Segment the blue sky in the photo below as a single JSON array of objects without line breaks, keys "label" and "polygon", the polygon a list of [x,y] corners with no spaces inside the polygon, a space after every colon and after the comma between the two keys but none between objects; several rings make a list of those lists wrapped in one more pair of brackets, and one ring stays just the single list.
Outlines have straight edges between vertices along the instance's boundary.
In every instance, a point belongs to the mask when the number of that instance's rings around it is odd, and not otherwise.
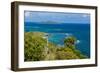
[{"label": "blue sky", "polygon": [[82,13],[69,13],[65,12],[67,13],[53,12],[44,12],[40,11],[42,12],[34,11],[26,11],[25,10],[24,15],[25,19],[24,17],[25,22],[43,22],[41,23],[46,22],[50,22],[63,23],[78,23],[89,24],[90,22],[90,14]]}]

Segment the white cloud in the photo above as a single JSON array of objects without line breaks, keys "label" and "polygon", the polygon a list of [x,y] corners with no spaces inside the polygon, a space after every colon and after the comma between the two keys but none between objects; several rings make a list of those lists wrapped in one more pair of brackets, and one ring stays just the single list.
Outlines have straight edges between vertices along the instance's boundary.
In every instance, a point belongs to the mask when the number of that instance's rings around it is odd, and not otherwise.
[{"label": "white cloud", "polygon": [[81,16],[85,18],[89,16],[87,14],[84,14]]},{"label": "white cloud", "polygon": [[31,14],[32,13],[28,11],[26,12],[25,13],[25,17],[29,17]]}]

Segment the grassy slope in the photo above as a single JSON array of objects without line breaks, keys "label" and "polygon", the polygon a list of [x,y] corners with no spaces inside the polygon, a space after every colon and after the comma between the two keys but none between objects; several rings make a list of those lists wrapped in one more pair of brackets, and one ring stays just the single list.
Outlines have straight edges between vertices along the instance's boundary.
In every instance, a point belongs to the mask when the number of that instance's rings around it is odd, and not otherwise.
[{"label": "grassy slope", "polygon": [[49,60],[57,60],[72,59],[82,59],[87,58],[85,55],[81,54],[81,52],[79,50],[66,47],[60,47],[60,48],[56,45],[52,43],[49,42],[48,48],[48,52],[46,49],[47,48],[46,45],[47,42],[46,39],[43,38],[45,33],[39,32],[25,32],[24,37],[25,37],[24,40],[24,48],[25,50],[24,51],[25,61],[34,61]]}]

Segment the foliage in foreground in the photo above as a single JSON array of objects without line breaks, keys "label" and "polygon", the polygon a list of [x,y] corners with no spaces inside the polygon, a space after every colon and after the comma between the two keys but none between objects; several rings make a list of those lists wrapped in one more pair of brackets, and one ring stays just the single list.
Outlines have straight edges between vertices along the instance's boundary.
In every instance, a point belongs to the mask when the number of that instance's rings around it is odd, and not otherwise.
[{"label": "foliage in foreground", "polygon": [[25,57],[24,61],[35,61],[50,60],[62,60],[67,59],[65,60],[70,59],[83,59],[88,58],[80,52],[80,51],[75,48],[75,46],[76,38],[72,36],[69,37],[64,39],[64,46],[60,47],[56,45],[53,43],[49,42],[47,46],[47,42],[46,38],[43,38],[45,34],[46,33],[38,32],[25,32],[24,37],[25,37],[24,40],[24,57]]}]

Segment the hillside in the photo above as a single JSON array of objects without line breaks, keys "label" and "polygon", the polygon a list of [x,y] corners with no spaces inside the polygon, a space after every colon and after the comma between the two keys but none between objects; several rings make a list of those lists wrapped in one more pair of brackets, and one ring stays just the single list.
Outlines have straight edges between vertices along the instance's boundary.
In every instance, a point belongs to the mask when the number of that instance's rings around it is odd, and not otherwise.
[{"label": "hillside", "polygon": [[88,58],[80,52],[80,51],[75,48],[74,42],[75,42],[74,38],[69,37],[69,39],[64,39],[64,41],[65,45],[63,46],[59,46],[51,42],[48,42],[48,46],[47,44],[47,40],[48,39],[44,38],[44,35],[47,33],[39,32],[25,32],[24,35],[24,55],[25,59],[23,60],[28,61],[35,61],[50,60],[62,60],[77,59],[83,59]]}]

